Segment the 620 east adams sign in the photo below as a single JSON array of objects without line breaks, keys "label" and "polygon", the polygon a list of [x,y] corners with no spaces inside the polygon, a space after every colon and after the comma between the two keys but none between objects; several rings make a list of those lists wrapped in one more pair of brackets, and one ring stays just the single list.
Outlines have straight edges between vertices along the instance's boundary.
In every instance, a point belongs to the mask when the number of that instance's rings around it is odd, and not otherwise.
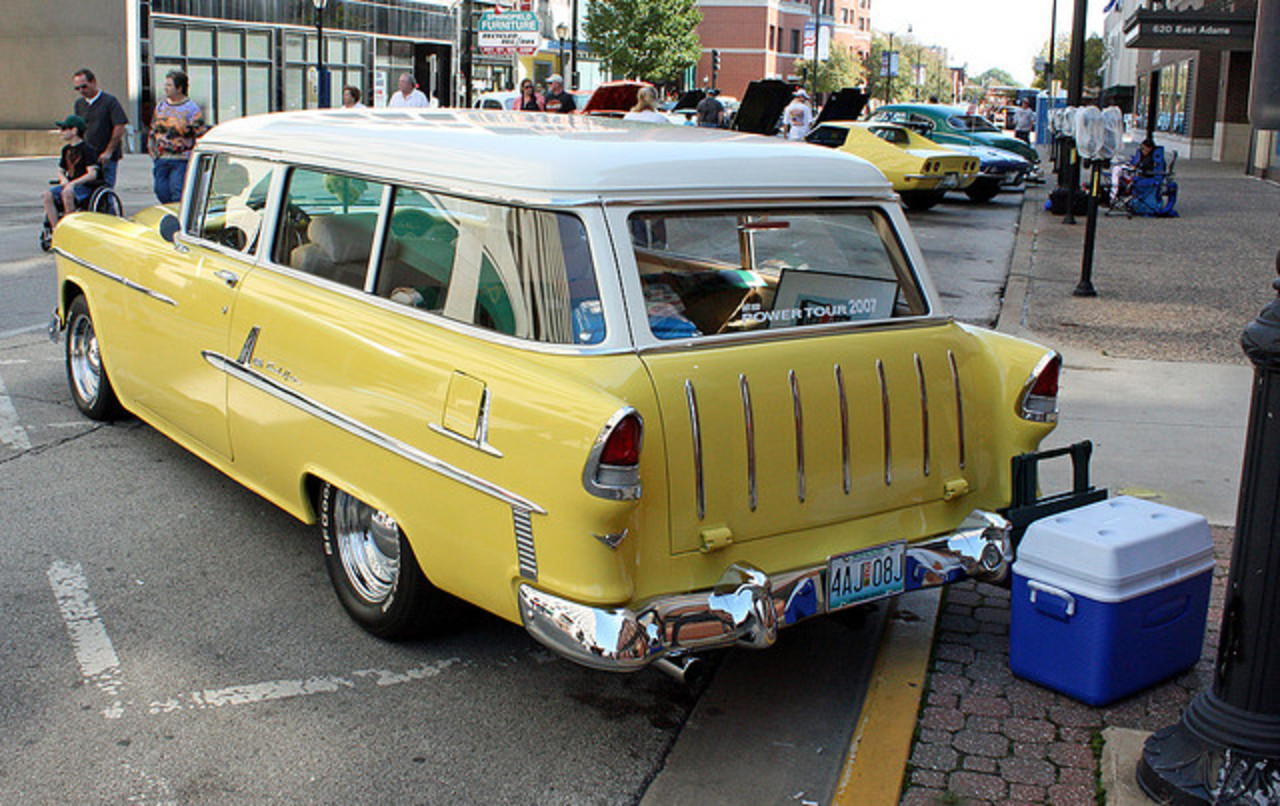
[{"label": "620 east adams sign", "polygon": [[1125,42],[1128,47],[1147,49],[1210,50],[1252,50],[1255,24],[1253,16],[1207,12],[1154,12],[1139,10],[1125,24]]}]

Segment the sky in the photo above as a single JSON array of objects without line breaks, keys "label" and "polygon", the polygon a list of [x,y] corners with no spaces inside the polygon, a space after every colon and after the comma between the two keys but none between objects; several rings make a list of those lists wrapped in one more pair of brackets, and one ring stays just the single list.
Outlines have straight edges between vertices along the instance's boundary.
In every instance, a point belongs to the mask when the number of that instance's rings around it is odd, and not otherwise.
[{"label": "sky", "polygon": [[[950,66],[967,65],[968,75],[975,76],[994,66],[1005,70],[1021,83],[1029,85],[1033,77],[1033,61],[1049,38],[1054,0],[874,0],[872,7],[872,25],[876,31],[901,35],[912,25],[912,38],[921,45],[934,45],[947,48]],[[1102,34],[1105,0],[1088,0],[1086,34]],[[1075,4],[1074,0],[1057,0],[1057,35],[1070,35]]]}]

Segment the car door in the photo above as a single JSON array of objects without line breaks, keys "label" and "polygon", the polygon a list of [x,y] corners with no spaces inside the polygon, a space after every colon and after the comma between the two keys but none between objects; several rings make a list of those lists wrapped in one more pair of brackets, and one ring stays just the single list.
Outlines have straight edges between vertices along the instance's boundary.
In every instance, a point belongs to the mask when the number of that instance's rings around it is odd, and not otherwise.
[{"label": "car door", "polygon": [[199,451],[203,450],[224,458],[231,455],[226,419],[226,376],[207,359],[207,353],[225,353],[238,287],[252,267],[261,221],[261,213],[272,170],[269,162],[222,155],[204,155],[192,168],[190,195],[182,230],[173,238],[172,253],[158,264],[150,286],[165,302],[137,309],[138,336],[131,348],[139,353],[128,361],[137,382],[135,402],[176,439]]}]

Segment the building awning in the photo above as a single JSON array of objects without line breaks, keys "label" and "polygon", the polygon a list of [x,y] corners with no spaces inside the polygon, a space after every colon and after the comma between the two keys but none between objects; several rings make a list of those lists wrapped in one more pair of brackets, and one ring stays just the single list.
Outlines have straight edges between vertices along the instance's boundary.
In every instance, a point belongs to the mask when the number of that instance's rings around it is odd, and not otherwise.
[{"label": "building awning", "polygon": [[1125,47],[1140,49],[1215,50],[1252,50],[1255,27],[1254,11],[1235,12],[1215,11],[1176,11],[1138,9],[1124,21]]}]

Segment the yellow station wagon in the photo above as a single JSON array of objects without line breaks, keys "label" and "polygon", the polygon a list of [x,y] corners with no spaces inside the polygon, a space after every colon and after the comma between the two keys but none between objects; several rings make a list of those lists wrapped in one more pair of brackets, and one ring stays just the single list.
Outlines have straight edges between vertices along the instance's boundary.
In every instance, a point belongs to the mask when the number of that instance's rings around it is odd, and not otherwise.
[{"label": "yellow station wagon", "polygon": [[657,661],[670,670],[708,647],[772,644],[778,629],[815,615],[959,578],[1002,579],[1011,558],[1011,457],[1034,450],[1055,425],[1059,357],[1041,346],[955,322],[943,312],[893,191],[878,171],[854,156],[757,136],[568,116],[441,110],[334,111],[254,116],[220,125],[204,137],[192,160],[181,208],[156,207],[127,220],[94,214],[71,215],[55,232],[59,294],[54,329],[64,329],[68,383],[77,406],[92,419],[131,412],[244,485],[306,522],[318,522],[329,572],[342,603],[357,622],[379,636],[401,637],[433,623],[449,593],[519,624],[557,653],[593,667],[627,672]]}]

